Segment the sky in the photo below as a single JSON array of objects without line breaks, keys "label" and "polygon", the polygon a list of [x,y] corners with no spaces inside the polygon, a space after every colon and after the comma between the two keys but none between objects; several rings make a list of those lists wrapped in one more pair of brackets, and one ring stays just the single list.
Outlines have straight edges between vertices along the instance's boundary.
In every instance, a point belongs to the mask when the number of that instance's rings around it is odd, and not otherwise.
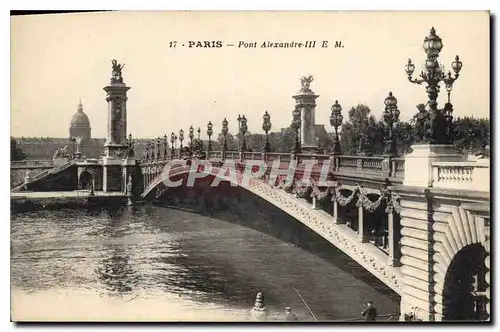
[{"label": "sky", "polygon": [[[327,131],[333,130],[329,123],[330,107],[337,99],[342,106],[345,120],[350,108],[358,104],[368,105],[378,119],[389,91],[397,98],[402,120],[407,121],[416,111],[416,105],[427,101],[424,87],[409,83],[403,68],[410,57],[419,73],[426,57],[421,44],[433,25],[444,42],[439,61],[448,69],[457,53],[463,63],[461,74],[452,91],[455,116],[490,117],[489,13],[485,11],[467,12],[178,12],[129,12],[38,15],[11,18],[11,136],[67,137],[69,124],[80,100],[91,123],[93,137],[106,137],[107,119],[106,86],[111,75],[111,58],[125,64],[123,75],[125,83],[132,88],[128,92],[128,131],[135,137],[158,137],[183,128],[186,133],[190,125],[201,128],[205,133],[208,120],[214,124],[214,133],[220,133],[222,119],[227,116],[230,132],[237,132],[237,114],[246,114],[250,133],[262,133],[262,115],[267,110],[271,116],[272,132],[290,125],[294,101],[292,97],[300,88],[300,77],[309,74],[315,76],[310,88],[317,94],[316,124],[325,124]],[[316,49],[277,49],[225,47],[228,43],[273,41],[280,42],[301,41],[316,40]],[[191,48],[179,46],[190,41],[222,41],[222,48]],[[442,107],[447,98],[443,86],[439,101]],[[329,48],[319,47],[323,40],[329,41]],[[341,41],[344,48],[334,48],[335,41]],[[177,47],[169,47],[171,41],[178,41]]]}]

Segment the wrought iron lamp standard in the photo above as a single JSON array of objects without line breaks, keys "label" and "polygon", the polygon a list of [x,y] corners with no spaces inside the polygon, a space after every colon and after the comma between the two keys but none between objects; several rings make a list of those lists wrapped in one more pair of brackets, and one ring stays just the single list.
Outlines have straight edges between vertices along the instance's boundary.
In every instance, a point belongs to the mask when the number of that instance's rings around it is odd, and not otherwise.
[{"label": "wrought iron lamp standard", "polygon": [[161,141],[160,137],[157,137],[156,144],[156,159],[159,160],[160,158]]},{"label": "wrought iron lamp standard", "polygon": [[132,138],[132,134],[130,133],[128,137],[128,151],[127,156],[129,157],[133,157],[134,155],[134,143]]},{"label": "wrought iron lamp standard", "polygon": [[208,144],[208,151],[209,153],[212,149],[212,144],[211,137],[213,133],[213,126],[210,120],[209,123],[207,125]]},{"label": "wrought iron lamp standard", "polygon": [[221,130],[223,137],[222,151],[225,152],[226,152],[228,148],[227,145],[228,124],[228,122],[226,118],[224,118],[224,119],[222,122],[222,130]]},{"label": "wrought iron lamp standard", "polygon": [[180,129],[179,133],[180,149],[180,153],[182,153],[183,147],[184,133],[183,129]]},{"label": "wrought iron lamp standard", "polygon": [[155,158],[156,148],[155,146],[156,144],[154,139],[153,139],[151,140],[150,141],[151,152],[150,155],[150,159],[152,162]]},{"label": "wrought iron lamp standard", "polygon": [[189,132],[188,136],[190,140],[189,147],[192,148],[193,146],[194,133],[194,129],[192,125],[191,127],[190,125]]},{"label": "wrought iron lamp standard", "polygon": [[393,156],[397,154],[396,146],[396,142],[394,136],[394,127],[399,120],[400,111],[397,106],[397,100],[390,91],[388,97],[384,100],[385,108],[382,117],[387,129],[387,134],[385,142],[385,150],[384,154],[389,156]]},{"label": "wrought iron lamp standard", "polygon": [[150,142],[146,142],[146,148],[145,159],[146,161],[149,160],[149,156]]},{"label": "wrought iron lamp standard", "polygon": [[242,152],[241,146],[242,142],[241,131],[241,117],[239,113],[237,120],[238,122],[238,151]]},{"label": "wrought iron lamp standard", "polygon": [[240,152],[244,152],[247,150],[246,145],[246,139],[245,135],[248,129],[247,124],[247,120],[244,114],[241,118],[240,115],[239,115],[237,119],[239,123],[239,133],[241,142],[240,147]]},{"label": "wrought iron lamp standard", "polygon": [[263,123],[262,128],[265,133],[265,143],[263,148],[263,152],[269,152],[270,150],[270,144],[269,140],[268,133],[271,129],[272,125],[270,121],[271,118],[267,111],[266,110],[263,116]]},{"label": "wrought iron lamp standard", "polygon": [[171,156],[172,160],[174,158],[175,148],[177,137],[174,132],[172,132],[170,137],[171,141]]},{"label": "wrought iron lamp standard", "polygon": [[459,73],[462,67],[462,63],[457,55],[451,65],[455,75],[452,75],[450,70],[446,76],[443,66],[439,64],[438,60],[439,54],[443,46],[442,40],[436,33],[435,29],[431,28],[429,36],[425,37],[423,47],[427,55],[425,63],[425,70],[420,71],[420,78],[413,78],[413,74],[415,67],[410,58],[406,64],[405,69],[408,79],[411,83],[418,84],[426,83],[426,92],[428,96],[428,111],[421,110],[421,114],[419,117],[418,132],[417,139],[426,142],[433,144],[449,144],[451,139],[449,134],[451,133],[450,128],[452,117],[452,108],[449,100],[444,109],[438,109],[437,100],[440,90],[440,83],[444,82],[449,95],[451,91],[453,84],[459,77]]},{"label": "wrought iron lamp standard", "polygon": [[333,143],[333,152],[336,154],[340,154],[341,152],[339,139],[338,134],[338,129],[342,124],[343,120],[342,109],[341,105],[339,105],[337,99],[335,102],[331,107],[330,124],[334,127],[335,133],[335,135]]},{"label": "wrought iron lamp standard", "polygon": [[164,150],[163,155],[165,161],[167,159],[168,149],[168,139],[166,133],[163,138]]},{"label": "wrought iron lamp standard", "polygon": [[299,134],[300,135],[299,131],[301,127],[301,112],[300,110],[297,106],[293,111],[293,119],[291,127],[294,129],[295,133],[295,138],[294,145],[292,151],[295,155],[296,154],[300,153],[301,149],[300,138]]}]

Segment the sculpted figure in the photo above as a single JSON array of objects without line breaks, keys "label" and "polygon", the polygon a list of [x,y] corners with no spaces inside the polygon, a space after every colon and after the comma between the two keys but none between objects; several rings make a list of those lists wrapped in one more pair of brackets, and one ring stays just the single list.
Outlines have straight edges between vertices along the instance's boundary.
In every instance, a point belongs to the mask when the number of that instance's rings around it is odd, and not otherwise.
[{"label": "sculpted figure", "polygon": [[122,83],[123,81],[122,74],[122,70],[124,67],[124,65],[118,63],[117,60],[113,59],[112,62],[112,82]]},{"label": "sculpted figure", "polygon": [[313,80],[313,76],[311,75],[307,75],[309,76],[305,76],[301,77],[301,86],[302,86],[301,90],[304,91],[310,91],[310,85]]},{"label": "sculpted figure", "polygon": [[429,116],[429,112],[425,109],[425,105],[423,104],[419,104],[415,107],[417,107],[418,113],[414,115],[410,122],[415,124],[415,130],[416,138],[417,142],[424,140],[425,136],[426,136],[426,132],[430,127]]}]

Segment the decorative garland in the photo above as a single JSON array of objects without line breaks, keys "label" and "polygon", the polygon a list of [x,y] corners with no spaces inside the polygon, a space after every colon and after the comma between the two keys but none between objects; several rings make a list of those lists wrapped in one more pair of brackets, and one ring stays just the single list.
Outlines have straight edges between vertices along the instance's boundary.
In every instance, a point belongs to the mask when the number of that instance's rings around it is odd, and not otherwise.
[{"label": "decorative garland", "polygon": [[367,189],[358,184],[356,186],[352,191],[351,195],[346,197],[341,194],[342,185],[338,182],[335,186],[327,188],[332,194],[331,202],[336,201],[341,206],[345,206],[353,201],[353,200],[357,195],[358,199],[356,203],[356,207],[362,206],[364,209],[370,212],[374,212],[379,209],[382,203],[385,202],[386,206],[385,211],[387,213],[394,213],[400,214],[401,208],[400,202],[401,198],[399,195],[393,195],[384,184],[380,189],[380,195],[376,201],[371,201],[368,197]]}]

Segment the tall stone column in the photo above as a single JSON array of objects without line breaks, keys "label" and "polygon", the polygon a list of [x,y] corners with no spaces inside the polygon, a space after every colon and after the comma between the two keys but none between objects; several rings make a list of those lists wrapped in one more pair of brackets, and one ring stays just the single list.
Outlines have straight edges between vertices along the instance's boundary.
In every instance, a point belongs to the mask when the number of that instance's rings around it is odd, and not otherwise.
[{"label": "tall stone column", "polygon": [[116,191],[124,191],[123,167],[135,165],[135,160],[130,160],[127,158],[128,154],[127,129],[127,109],[126,105],[127,99],[127,92],[130,88],[123,82],[122,71],[124,65],[118,64],[116,60],[112,60],[112,76],[108,85],[103,88],[107,94],[106,100],[108,104],[108,123],[107,138],[104,147],[104,156],[102,160],[103,170],[103,192]]},{"label": "tall stone column", "polygon": [[316,105],[315,101],[319,96],[314,93],[310,88],[310,84],[313,80],[313,76],[301,77],[301,90],[294,96],[296,107],[301,111],[301,124],[300,133],[301,147],[303,152],[314,151],[316,144],[315,140],[316,136],[315,129],[315,109]]}]

